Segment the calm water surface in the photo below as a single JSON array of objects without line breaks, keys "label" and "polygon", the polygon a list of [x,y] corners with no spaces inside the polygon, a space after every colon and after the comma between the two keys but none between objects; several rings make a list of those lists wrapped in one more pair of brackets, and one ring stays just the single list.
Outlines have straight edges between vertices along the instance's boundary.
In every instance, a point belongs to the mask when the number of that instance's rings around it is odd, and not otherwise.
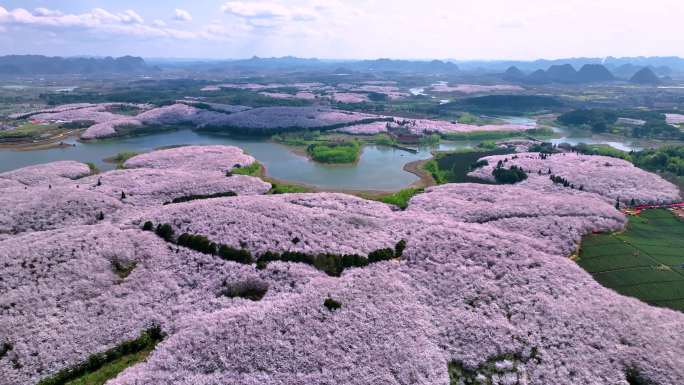
[{"label": "calm water surface", "polygon": [[[0,150],[0,172],[6,171],[30,165],[60,160],[72,160],[95,163],[102,170],[110,170],[115,166],[102,160],[125,151],[148,152],[161,147],[186,144],[220,144],[240,147],[253,156],[266,167],[267,175],[277,179],[330,189],[374,190],[388,191],[401,189],[417,181],[418,177],[403,170],[405,164],[413,161],[431,158],[431,150],[450,150],[475,146],[476,142],[455,142],[443,143],[433,148],[422,148],[415,154],[389,147],[370,145],[365,146],[358,163],[351,165],[326,165],[310,161],[307,157],[296,154],[287,147],[268,141],[256,139],[238,139],[221,135],[197,132],[190,130],[181,130],[143,136],[113,139],[84,143],[80,143],[72,139],[73,147],[28,151]],[[622,141],[582,136],[575,137],[561,129],[557,129],[563,137],[551,141],[555,143],[603,143],[625,151],[642,149],[628,140]],[[510,118],[506,121],[517,124],[534,124],[533,120],[526,118]]]},{"label": "calm water surface", "polygon": [[563,137],[552,139],[549,141],[555,144],[568,143],[572,145],[576,145],[581,143],[590,144],[603,144],[608,145],[616,149],[627,152],[632,151],[639,151],[643,150],[643,147],[639,146],[637,142],[632,141],[628,139],[623,139],[617,140],[614,138],[606,138],[599,135],[595,136],[588,136],[585,134],[576,134],[561,128],[553,128],[555,132],[559,133]]},{"label": "calm water surface", "polygon": [[220,144],[240,147],[253,156],[266,167],[268,177],[330,189],[393,190],[403,188],[418,180],[416,176],[403,170],[403,166],[408,162],[430,158],[432,150],[448,150],[473,146],[475,143],[453,143],[443,144],[436,148],[421,148],[417,154],[386,147],[371,145],[365,146],[358,163],[351,165],[326,165],[313,162],[304,156],[296,154],[286,147],[278,144],[262,140],[248,139],[237,139],[220,135],[200,133],[190,130],[180,130],[144,136],[104,140],[95,142],[81,143],[71,140],[75,146],[71,147],[29,151],[0,150],[0,172],[14,169],[30,165],[61,160],[72,160],[95,163],[102,170],[110,170],[115,166],[102,160],[124,151],[147,152],[161,147],[185,144]]},{"label": "calm water surface", "polygon": [[[635,142],[625,138],[618,140],[612,137],[602,137],[599,135],[589,136],[584,132],[575,132],[561,128],[553,127],[553,130],[561,137],[548,140],[555,144],[567,143],[572,145],[576,145],[581,143],[590,144],[605,144],[622,151],[639,151],[643,149]],[[528,117],[507,117],[501,119],[510,124],[529,125],[535,125],[535,120]]]}]

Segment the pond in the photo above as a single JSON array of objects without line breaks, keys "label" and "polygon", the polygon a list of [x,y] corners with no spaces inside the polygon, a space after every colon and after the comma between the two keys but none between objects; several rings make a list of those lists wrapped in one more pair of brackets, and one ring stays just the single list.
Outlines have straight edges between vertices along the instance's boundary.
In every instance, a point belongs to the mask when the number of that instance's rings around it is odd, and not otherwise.
[{"label": "pond", "polygon": [[553,130],[562,137],[549,140],[554,144],[569,143],[567,144],[576,145],[581,143],[588,144],[604,144],[619,150],[628,152],[631,151],[639,151],[643,150],[643,147],[639,146],[638,142],[623,138],[618,139],[614,137],[604,137],[600,135],[593,135],[589,136],[584,132],[578,132],[576,133],[572,131],[554,127]]},{"label": "pond", "polygon": [[[566,129],[558,127],[552,127],[553,130],[559,137],[548,140],[554,144],[569,143],[567,144],[576,145],[581,143],[588,144],[604,144],[619,150],[628,152],[631,151],[639,151],[643,149],[637,141],[633,141],[626,138],[619,138],[607,136],[593,135],[584,131]],[[536,120],[528,117],[504,117],[500,119],[507,123],[521,125],[531,126],[536,124]]]},{"label": "pond", "polygon": [[102,170],[110,170],[115,166],[102,160],[124,151],[147,152],[161,147],[186,144],[196,144],[207,145],[211,144],[232,145],[242,148],[265,166],[267,175],[276,179],[330,189],[394,191],[405,187],[417,181],[418,177],[403,170],[405,163],[431,158],[431,150],[450,150],[474,146],[474,142],[446,143],[434,148],[422,148],[415,154],[388,147],[372,145],[365,146],[359,161],[352,165],[327,165],[314,162],[282,145],[261,139],[238,139],[221,135],[197,132],[190,130],[178,130],[143,136],[121,138],[82,143],[71,140],[73,147],[55,148],[42,150],[24,151],[0,150],[0,172],[6,171],[30,165],[61,160],[73,160],[93,163]]}]

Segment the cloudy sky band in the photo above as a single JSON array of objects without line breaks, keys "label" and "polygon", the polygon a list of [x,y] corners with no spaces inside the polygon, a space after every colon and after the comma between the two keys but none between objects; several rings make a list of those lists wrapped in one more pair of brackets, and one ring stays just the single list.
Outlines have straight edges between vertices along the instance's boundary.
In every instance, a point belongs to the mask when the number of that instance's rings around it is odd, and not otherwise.
[{"label": "cloudy sky band", "polygon": [[[679,45],[683,31],[678,15],[684,14],[684,2],[677,0],[653,0],[647,5],[635,7],[620,0],[567,0],[562,2],[489,0],[475,2],[458,0],[389,1],[385,0],[217,0],[197,1],[169,0],[162,5],[128,0],[73,1],[0,0],[0,54],[37,53],[51,55],[116,55],[131,54],[149,57],[206,57],[225,58],[291,55],[330,58],[361,58],[392,57],[396,58],[521,59],[591,56],[684,55],[684,46]],[[172,41],[174,52],[168,49]]]}]

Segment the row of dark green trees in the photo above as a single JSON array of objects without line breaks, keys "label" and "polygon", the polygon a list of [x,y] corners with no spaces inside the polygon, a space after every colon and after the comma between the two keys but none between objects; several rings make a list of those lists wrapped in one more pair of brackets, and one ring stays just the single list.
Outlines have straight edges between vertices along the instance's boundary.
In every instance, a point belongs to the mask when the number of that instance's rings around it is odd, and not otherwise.
[{"label": "row of dark green trees", "polygon": [[[164,240],[205,254],[215,255],[225,260],[245,264],[256,263],[257,268],[264,269],[270,262],[277,261],[302,263],[310,265],[331,276],[340,276],[345,269],[355,267],[363,267],[373,263],[401,258],[406,246],[406,240],[399,240],[393,248],[383,248],[372,251],[366,257],[355,254],[342,254],[326,253],[312,254],[296,251],[290,251],[278,252],[268,251],[256,257],[251,254],[249,250],[242,248],[238,249],[224,244],[214,242],[203,235],[184,233],[175,238],[173,227],[169,224],[159,224],[155,227],[152,221],[144,222],[143,231],[153,231]],[[293,244],[299,242],[299,238],[293,238]]]}]

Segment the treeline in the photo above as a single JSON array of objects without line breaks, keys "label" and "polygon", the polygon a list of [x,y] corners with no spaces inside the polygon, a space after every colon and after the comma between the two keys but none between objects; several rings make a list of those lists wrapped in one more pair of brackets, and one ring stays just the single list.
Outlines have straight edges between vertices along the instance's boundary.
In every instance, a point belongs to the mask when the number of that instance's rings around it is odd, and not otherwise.
[{"label": "treeline", "polygon": [[84,362],[62,370],[51,376],[38,382],[37,385],[65,385],[87,374],[94,372],[115,361],[129,355],[141,352],[146,350],[150,350],[165,338],[165,334],[159,325],[154,325],[141,333],[139,337],[133,340],[127,341],[113,348],[101,353],[97,353],[90,356]]},{"label": "treeline", "polygon": [[232,191],[228,191],[226,192],[221,192],[210,194],[200,194],[184,196],[176,198],[169,202],[165,202],[164,205],[180,203],[198,200],[215,198],[224,197],[233,197],[238,195]]},{"label": "treeline", "polygon": [[504,161],[500,160],[497,164],[492,173],[497,183],[506,184],[514,184],[522,181],[528,179],[527,173],[520,167],[514,165],[507,169],[503,167]]},{"label": "treeline", "polygon": [[521,113],[532,112],[557,108],[563,105],[558,99],[549,96],[531,95],[518,95],[508,94],[506,95],[492,95],[477,97],[472,97],[459,100],[439,106],[440,110],[445,111],[465,110],[474,112],[493,113],[508,113],[516,115]]},{"label": "treeline", "polygon": [[598,133],[608,132],[614,129],[619,122],[619,118],[624,118],[643,121],[643,124],[624,124],[619,129],[629,136],[640,138],[675,139],[684,139],[684,135],[677,127],[667,124],[665,114],[655,111],[649,111],[629,109],[616,110],[598,109],[578,109],[563,114],[558,117],[557,121],[565,125],[586,128]]},{"label": "treeline", "polygon": [[[563,186],[563,187],[567,187],[573,189],[575,189],[575,185],[571,183],[566,179],[560,176],[555,175],[551,174],[550,176],[550,180],[555,184],[559,184]],[[584,190],[584,186],[580,184],[579,189],[580,191]],[[541,171],[539,171],[540,176],[541,175]]]},{"label": "treeline", "polygon": [[[183,233],[175,239],[173,227],[169,224],[159,224],[155,227],[151,221],[146,221],[142,228],[146,231],[152,231],[167,242],[176,244],[206,254],[215,255],[225,260],[245,264],[256,263],[257,269],[264,269],[271,262],[277,261],[303,263],[311,266],[331,276],[339,277],[345,269],[355,267],[363,267],[377,262],[401,258],[406,245],[405,239],[397,242],[394,248],[386,248],[375,250],[369,253],[367,257],[355,254],[336,254],[330,253],[310,254],[294,251],[274,252],[268,251],[256,257],[252,256],[249,250],[243,248],[239,249],[209,240],[206,236]],[[300,239],[292,238],[293,245],[299,243]]]},{"label": "treeline", "polygon": [[574,146],[561,144],[558,147],[571,150],[571,151],[587,155],[593,155],[608,156],[625,160],[632,161],[630,153],[625,152],[612,147],[608,145],[598,144],[590,145],[581,143]]},{"label": "treeline", "polygon": [[593,132],[604,132],[608,131],[610,125],[616,124],[618,117],[614,111],[599,109],[579,109],[572,111],[560,115],[557,119],[560,123],[571,126],[589,126]]},{"label": "treeline", "polygon": [[580,144],[570,147],[570,149],[579,153],[590,155],[600,155],[623,159],[631,162],[635,165],[646,170],[656,172],[667,172],[677,176],[684,176],[684,146],[676,145],[665,146],[657,149],[648,149],[640,151],[636,151],[624,152],[605,145],[595,145]]},{"label": "treeline", "polygon": [[639,167],[652,171],[663,171],[671,173],[677,176],[684,176],[684,146],[668,146],[657,149],[651,149],[630,153],[632,162]]}]

